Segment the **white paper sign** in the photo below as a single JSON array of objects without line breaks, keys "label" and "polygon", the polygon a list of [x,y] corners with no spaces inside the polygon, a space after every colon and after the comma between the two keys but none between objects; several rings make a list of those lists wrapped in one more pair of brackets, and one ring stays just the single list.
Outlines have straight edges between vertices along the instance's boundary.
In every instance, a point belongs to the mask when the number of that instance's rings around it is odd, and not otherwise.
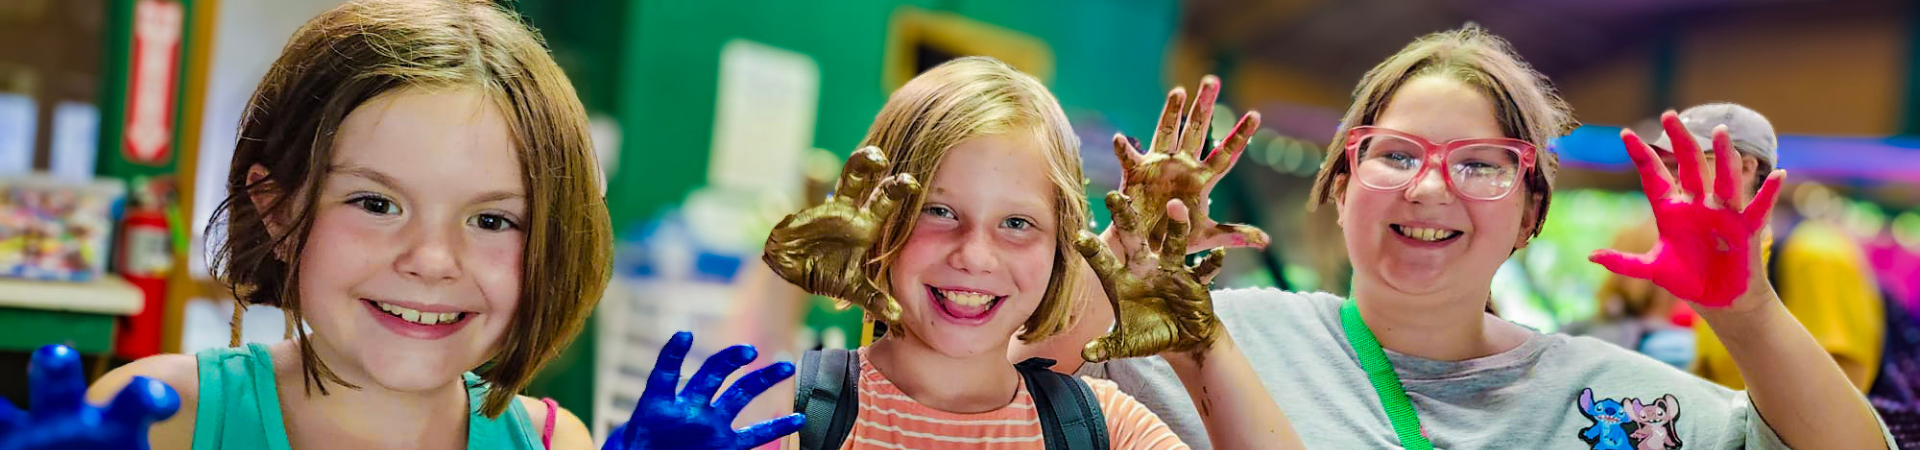
[{"label": "white paper sign", "polygon": [[0,93],[0,175],[23,174],[33,170],[33,148],[37,126],[37,110],[33,99],[24,95]]},{"label": "white paper sign", "polygon": [[806,150],[811,148],[817,112],[820,74],[816,62],[807,55],[742,39],[736,39],[725,44],[721,53],[712,151],[708,177],[709,184],[727,188],[738,188],[771,193],[792,193],[802,188],[803,172],[801,162]]},{"label": "white paper sign", "polygon": [[49,172],[56,178],[74,181],[88,181],[94,178],[97,152],[99,115],[96,106],[89,103],[63,102],[55,106],[53,115]]}]

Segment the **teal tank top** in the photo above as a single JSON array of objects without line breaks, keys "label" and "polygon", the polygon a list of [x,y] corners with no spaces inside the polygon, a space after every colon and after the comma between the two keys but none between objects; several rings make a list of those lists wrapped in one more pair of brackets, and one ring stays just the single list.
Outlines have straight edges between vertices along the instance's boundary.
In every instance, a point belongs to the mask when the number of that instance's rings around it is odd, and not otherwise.
[{"label": "teal tank top", "polygon": [[[265,450],[291,450],[284,422],[271,360],[266,345],[250,343],[244,347],[209,349],[196,354],[199,372],[199,396],[192,450],[258,449]],[[470,411],[468,449],[544,450],[538,431],[531,423],[526,411],[519,401],[510,402],[507,411],[496,419],[488,419],[479,411],[488,389],[472,372],[462,375],[468,387]]]}]

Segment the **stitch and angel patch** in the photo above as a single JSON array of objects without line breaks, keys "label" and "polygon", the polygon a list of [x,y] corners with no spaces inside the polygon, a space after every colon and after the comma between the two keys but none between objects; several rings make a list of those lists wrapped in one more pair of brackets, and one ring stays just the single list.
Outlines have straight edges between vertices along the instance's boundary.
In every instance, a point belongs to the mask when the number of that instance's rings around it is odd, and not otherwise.
[{"label": "stitch and angel patch", "polygon": [[1647,402],[1636,398],[1613,399],[1605,398],[1596,400],[1591,387],[1582,390],[1576,405],[1578,411],[1594,424],[1582,429],[1579,437],[1595,450],[1679,450],[1683,444],[1677,432],[1677,422],[1680,417],[1680,406],[1678,400],[1670,393]]}]

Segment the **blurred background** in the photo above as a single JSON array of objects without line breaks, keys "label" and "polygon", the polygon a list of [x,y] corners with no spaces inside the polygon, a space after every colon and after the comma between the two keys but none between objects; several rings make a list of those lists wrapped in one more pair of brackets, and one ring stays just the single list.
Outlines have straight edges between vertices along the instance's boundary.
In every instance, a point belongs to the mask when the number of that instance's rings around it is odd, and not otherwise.
[{"label": "blurred background", "polygon": [[[1910,317],[1920,305],[1920,10],[1913,2],[1864,0],[1627,0],[1603,2],[1496,0],[1122,0],[1039,2],[1012,0],[712,0],[523,0],[508,3],[542,32],[591,113],[617,236],[615,280],[588,329],[527,393],[555,398],[601,435],[625,419],[659,348],[673,330],[692,329],[699,335],[692,362],[731,343],[750,342],[785,361],[811,348],[857,346],[870,332],[859,314],[799,293],[766,270],[757,255],[775,221],[822,195],[892,89],[922,70],[966,54],[994,56],[1042,79],[1062,102],[1081,137],[1091,196],[1115,188],[1119,170],[1107,143],[1115,131],[1146,139],[1167,90],[1216,73],[1225,81],[1216,133],[1223,133],[1240,111],[1259,110],[1266,122],[1238,166],[1213,195],[1215,218],[1258,225],[1276,238],[1266,251],[1235,251],[1219,286],[1345,292],[1350,273],[1331,210],[1304,211],[1309,184],[1359,75],[1421,34],[1477,23],[1503,38],[1558,87],[1585,126],[1553,144],[1563,166],[1545,231],[1497,276],[1494,304],[1501,316],[1541,330],[1593,334],[1684,368],[1708,371],[1714,345],[1685,307],[1584,261],[1592,249],[1633,247],[1649,211],[1617,136],[1622,126],[1646,131],[1660,111],[1716,101],[1740,102],[1769,117],[1780,136],[1779,167],[1793,171],[1775,218],[1776,255],[1817,254],[1772,271],[1803,286],[1860,283],[1857,294],[1799,301],[1821,309],[1796,313],[1835,354],[1905,441],[1920,433],[1914,386],[1920,383],[1920,331]],[[294,29],[339,0],[0,0],[0,394],[24,405],[26,352],[47,343],[65,342],[89,354],[96,374],[142,356],[228,346],[232,301],[207,273],[204,231],[217,204],[243,104]],[[278,311],[258,306],[245,313],[245,340],[280,341],[287,327]]]}]

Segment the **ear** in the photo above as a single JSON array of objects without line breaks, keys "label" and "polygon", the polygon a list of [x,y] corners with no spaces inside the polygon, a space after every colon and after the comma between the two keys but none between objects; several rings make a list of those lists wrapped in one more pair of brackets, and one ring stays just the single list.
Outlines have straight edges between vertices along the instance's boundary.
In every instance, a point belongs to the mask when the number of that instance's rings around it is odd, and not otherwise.
[{"label": "ear", "polygon": [[1582,390],[1582,391],[1578,401],[1579,408],[1584,412],[1591,411],[1593,408],[1593,393],[1590,387]]},{"label": "ear", "polygon": [[1336,224],[1343,225],[1345,195],[1347,191],[1348,174],[1343,173],[1334,175],[1331,185],[1331,190],[1330,195],[1336,207]]},{"label": "ear", "polygon": [[1538,192],[1529,195],[1529,200],[1523,209],[1523,215],[1520,229],[1513,247],[1515,251],[1526,248],[1530,242],[1534,230],[1541,221],[1539,206],[1544,200],[1544,196]]},{"label": "ear", "polygon": [[1633,416],[1640,416],[1643,406],[1637,398],[1628,398],[1628,405]]}]

